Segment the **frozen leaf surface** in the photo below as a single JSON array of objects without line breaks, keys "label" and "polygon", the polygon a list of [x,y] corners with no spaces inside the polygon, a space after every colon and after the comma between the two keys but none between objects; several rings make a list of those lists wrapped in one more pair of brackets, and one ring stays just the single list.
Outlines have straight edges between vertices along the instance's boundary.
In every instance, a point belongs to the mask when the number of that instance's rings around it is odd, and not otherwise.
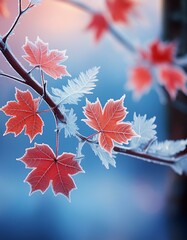
[{"label": "frozen leaf surface", "polygon": [[47,74],[55,79],[60,78],[63,76],[70,76],[66,69],[66,66],[60,64],[65,61],[68,57],[65,55],[66,51],[50,50],[49,51],[48,44],[43,42],[38,36],[37,39],[34,44],[26,38],[26,42],[23,48],[26,54],[26,55],[23,56],[25,60],[26,60],[34,67],[39,67]]},{"label": "frozen leaf surface", "polygon": [[95,82],[99,80],[97,80],[97,75],[99,71],[99,68],[97,67],[93,67],[95,68],[90,69],[84,73],[80,73],[79,77],[72,80],[68,80],[68,85],[62,87],[63,91],[60,89],[56,88],[52,88],[52,93],[59,98],[59,102],[62,104],[77,104],[81,97],[82,97],[86,94],[92,94],[92,90],[96,87]]},{"label": "frozen leaf surface", "polygon": [[99,136],[98,140],[101,147],[110,153],[111,153],[114,145],[113,141],[117,142],[117,143],[121,144],[125,143],[126,144],[131,140],[133,136],[136,136],[136,134],[133,130],[131,124],[129,123],[122,122],[122,120],[126,117],[127,111],[126,113],[126,108],[123,106],[124,98],[123,96],[120,100],[115,101],[111,99],[106,103],[103,110],[102,109],[99,99],[94,103],[92,103],[87,100],[86,105],[84,108],[84,115],[88,118],[84,120],[88,126],[89,126],[97,131]]},{"label": "frozen leaf surface", "polygon": [[83,171],[81,167],[75,159],[75,155],[71,153],[64,153],[61,155],[56,157],[52,149],[48,145],[44,144],[34,144],[36,145],[32,148],[27,149],[25,155],[18,160],[24,162],[27,168],[31,168],[33,169],[26,178],[25,181],[29,183],[31,187],[30,193],[39,190],[43,193],[46,191],[49,186],[52,180],[52,187],[55,195],[59,193],[64,195],[69,198],[70,193],[72,189],[77,188],[73,180],[70,175],[73,175]]},{"label": "frozen leaf surface", "polygon": [[10,101],[4,106],[0,109],[8,116],[12,117],[7,121],[5,134],[12,133],[16,136],[20,134],[25,127],[25,134],[29,136],[31,142],[37,134],[42,134],[43,130],[43,126],[44,124],[41,118],[38,113],[38,110],[40,98],[34,99],[33,99],[32,95],[28,90],[26,91],[22,91],[18,89],[16,89],[16,93],[15,95],[16,101]]},{"label": "frozen leaf surface", "polygon": [[154,117],[150,119],[147,120],[147,116],[146,115],[142,116],[138,115],[138,117],[135,112],[134,114],[134,120],[132,124],[132,127],[135,132],[140,136],[138,137],[133,137],[133,138],[130,143],[130,146],[133,148],[137,148],[142,146],[143,145],[144,145],[154,138],[156,134],[156,125],[154,124],[156,117]]}]

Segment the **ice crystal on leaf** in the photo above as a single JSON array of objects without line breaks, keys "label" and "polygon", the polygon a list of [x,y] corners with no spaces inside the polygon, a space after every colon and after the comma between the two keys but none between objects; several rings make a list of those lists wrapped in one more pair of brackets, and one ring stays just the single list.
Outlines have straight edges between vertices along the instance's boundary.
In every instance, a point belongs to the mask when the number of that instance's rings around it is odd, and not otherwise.
[{"label": "ice crystal on leaf", "polygon": [[[57,88],[52,88],[52,93],[57,97],[58,97],[60,103],[63,104],[77,104],[81,97],[82,97],[86,94],[92,94],[92,90],[96,87],[95,82],[99,80],[97,80],[97,75],[99,71],[99,67],[95,67],[91,69],[90,69],[84,73],[82,71],[79,76],[79,77],[72,80],[68,80],[68,85],[66,86],[62,86],[63,92],[61,89]],[[55,100],[56,102],[58,101],[56,100]]]},{"label": "ice crystal on leaf", "polygon": [[25,134],[29,136],[30,141],[32,141],[37,134],[42,134],[43,130],[43,126],[44,124],[40,116],[39,115],[38,110],[40,99],[40,98],[33,99],[33,97],[31,93],[27,90],[28,91],[22,91],[16,88],[16,92],[15,97],[17,101],[10,101],[4,106],[0,109],[1,110],[8,116],[12,117],[7,121],[5,134],[12,133],[16,136],[20,134],[25,127]]},{"label": "ice crystal on leaf", "polygon": [[29,62],[33,67],[39,67],[48,75],[55,79],[60,78],[63,76],[70,76],[66,69],[66,66],[60,64],[69,58],[65,55],[67,51],[49,50],[48,48],[48,44],[43,42],[38,36],[37,39],[34,44],[26,38],[26,42],[23,48],[26,54],[26,55],[23,56],[25,60]]},{"label": "ice crystal on leaf", "polygon": [[95,103],[90,103],[87,99],[86,104],[84,108],[84,114],[87,118],[88,119],[84,119],[85,123],[89,126],[97,131],[98,131],[99,138],[98,141],[101,147],[110,153],[112,153],[112,150],[114,146],[113,140],[114,141],[120,144],[124,143],[126,144],[131,140],[133,136],[137,136],[132,127],[130,123],[121,122],[126,116],[127,112],[125,107],[123,106],[124,98],[123,96],[120,100],[115,100],[111,99],[107,102],[102,110],[101,104],[98,98]]},{"label": "ice crystal on leaf", "polygon": [[134,115],[134,120],[132,123],[132,127],[135,132],[140,136],[136,137],[133,137],[130,143],[131,148],[136,149],[136,148],[140,148],[142,147],[155,137],[156,133],[157,133],[155,129],[156,129],[156,125],[154,124],[156,117],[154,117],[150,119],[147,120],[147,116],[146,115],[142,116],[138,115],[138,117],[135,112]]},{"label": "ice crystal on leaf", "polygon": [[77,119],[77,118],[76,114],[75,114],[73,109],[68,110],[70,111],[66,110],[64,114],[66,118],[66,123],[63,123],[59,122],[58,126],[59,130],[64,129],[65,133],[65,134],[66,139],[68,136],[75,136],[77,132],[79,129],[76,123]]},{"label": "ice crystal on leaf", "polygon": [[149,152],[162,156],[169,157],[174,155],[184,150],[186,150],[185,149],[187,145],[187,140],[178,140],[174,141],[170,140],[167,140],[163,142],[157,142],[152,145],[149,150]]},{"label": "ice crystal on leaf", "polygon": [[32,148],[27,149],[25,155],[20,158],[19,160],[25,163],[26,167],[33,169],[26,178],[25,181],[31,185],[31,193],[35,191],[40,190],[41,192],[45,192],[49,186],[51,180],[52,182],[52,187],[54,191],[54,195],[59,193],[63,194],[69,198],[70,191],[76,187],[76,186],[70,175],[73,175],[83,171],[80,165],[75,159],[75,155],[71,153],[64,153],[59,156],[55,156],[54,152],[48,145],[44,144],[34,144],[36,145]]},{"label": "ice crystal on leaf", "polygon": [[109,169],[109,165],[113,165],[111,166],[116,167],[116,163],[115,158],[116,156],[112,154],[112,155],[107,152],[107,151],[100,147],[100,145],[98,143],[98,136],[95,136],[91,139],[97,143],[90,143],[90,147],[91,147],[96,156],[98,156],[104,166],[108,169]]}]

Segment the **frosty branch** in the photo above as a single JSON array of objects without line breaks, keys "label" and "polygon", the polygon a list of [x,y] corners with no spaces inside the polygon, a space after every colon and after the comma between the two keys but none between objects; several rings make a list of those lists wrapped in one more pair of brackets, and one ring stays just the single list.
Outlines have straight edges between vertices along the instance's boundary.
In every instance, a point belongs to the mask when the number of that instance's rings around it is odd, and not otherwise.
[{"label": "frosty branch", "polygon": [[[34,44],[27,37],[23,48],[25,55],[22,57],[31,65],[32,69],[28,71],[22,66],[10,50],[8,44],[8,38],[15,28],[21,15],[39,2],[38,0],[31,0],[25,10],[22,10],[21,1],[18,2],[18,16],[10,29],[5,36],[0,37],[0,50],[7,61],[15,71],[21,78],[4,73],[0,71],[0,76],[8,78],[28,86],[38,94],[39,98],[34,99],[30,91],[22,91],[16,88],[16,101],[10,101],[4,106],[0,110],[10,117],[6,124],[6,129],[5,134],[12,133],[17,137],[24,129],[31,142],[38,133],[42,135],[44,123],[40,115],[41,112],[48,112],[48,110],[38,111],[42,100],[48,104],[50,110],[53,114],[56,127],[56,147],[55,154],[48,144],[35,144],[34,147],[26,149],[24,156],[19,159],[24,162],[27,167],[33,169],[25,179],[31,186],[31,193],[37,190],[45,192],[52,180],[52,186],[55,194],[61,193],[68,197],[72,189],[76,187],[74,181],[70,176],[83,171],[80,164],[83,157],[82,150],[85,143],[89,144],[95,155],[99,157],[105,167],[109,169],[109,165],[116,166],[115,158],[117,153],[123,154],[143,160],[172,167],[176,172],[180,173],[187,172],[187,156],[184,151],[187,145],[187,140],[170,141],[160,142],[157,141],[156,132],[155,118],[147,119],[146,115],[141,116],[134,114],[134,118],[132,122],[124,122],[127,112],[124,103],[125,96],[118,100],[109,99],[103,108],[98,98],[94,104],[87,100],[84,108],[85,122],[89,127],[96,131],[88,137],[86,137],[79,133],[76,123],[77,118],[73,109],[67,109],[65,104],[77,104],[83,96],[92,92],[96,85],[99,68],[95,67],[89,70],[84,73],[80,73],[79,77],[68,81],[68,84],[61,89],[57,88],[51,88],[52,95],[48,92],[45,74],[55,80],[64,76],[70,76],[65,66],[61,64],[67,59],[66,51],[49,50],[48,44],[45,43],[38,37]],[[65,152],[59,156],[59,135],[64,128],[65,137],[72,136],[78,138],[78,145],[76,154]],[[41,79],[38,81],[33,78],[31,73],[39,68]]]}]

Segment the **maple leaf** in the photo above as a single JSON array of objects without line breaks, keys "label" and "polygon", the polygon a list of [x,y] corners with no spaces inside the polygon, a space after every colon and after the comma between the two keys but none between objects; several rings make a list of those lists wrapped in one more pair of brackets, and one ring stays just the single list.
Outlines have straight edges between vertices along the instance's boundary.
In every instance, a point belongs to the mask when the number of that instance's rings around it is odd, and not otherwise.
[{"label": "maple leaf", "polygon": [[129,13],[131,13],[134,9],[136,5],[136,3],[131,0],[106,0],[106,3],[112,18],[114,22],[119,22],[128,23],[128,17]]},{"label": "maple leaf", "polygon": [[42,120],[37,111],[38,110],[40,98],[33,99],[33,97],[31,93],[27,90],[28,91],[22,91],[16,88],[16,92],[15,97],[17,101],[10,101],[4,106],[0,109],[1,110],[8,116],[12,117],[7,121],[6,126],[6,130],[4,134],[5,135],[9,133],[14,133],[15,136],[19,135],[25,127],[25,134],[29,136],[30,141],[32,141],[37,134],[42,134],[43,130],[43,126],[44,124]]},{"label": "maple leaf", "polygon": [[7,0],[0,0],[0,15],[2,15],[4,17],[8,17],[9,16],[9,12],[7,6]]},{"label": "maple leaf", "polygon": [[26,55],[23,56],[25,60],[27,60],[30,64],[31,65],[35,67],[39,67],[48,75],[54,78],[55,79],[60,78],[63,76],[70,76],[66,69],[66,66],[62,65],[61,66],[61,62],[64,62],[68,57],[65,55],[66,51],[50,50],[48,48],[48,44],[43,42],[38,36],[37,39],[34,44],[26,38],[26,42],[23,48],[26,54]]},{"label": "maple leaf", "polygon": [[37,144],[32,148],[26,149],[26,153],[19,160],[25,163],[27,168],[34,168],[28,175],[25,180],[27,182],[31,185],[31,189],[30,194],[35,191],[39,190],[43,193],[48,189],[51,180],[52,182],[52,187],[56,196],[59,193],[63,194],[69,198],[70,191],[76,187],[76,186],[70,175],[73,175],[83,171],[80,165],[75,159],[75,155],[71,153],[64,153],[60,156],[56,157],[52,149],[48,145],[44,144]]},{"label": "maple leaf", "polygon": [[87,29],[93,29],[95,32],[95,40],[98,41],[108,29],[109,27],[109,25],[105,17],[101,14],[94,14],[92,17],[92,18],[88,26],[87,25]]},{"label": "maple leaf", "polygon": [[149,69],[147,67],[143,66],[137,66],[131,69],[129,78],[127,84],[127,88],[134,91],[134,95],[135,99],[137,99],[144,93],[148,91],[149,91],[150,88],[152,83],[152,76]]},{"label": "maple leaf", "polygon": [[120,122],[126,117],[127,111],[126,113],[126,108],[123,106],[124,98],[123,96],[120,100],[115,101],[111,99],[106,103],[103,110],[102,109],[99,99],[94,103],[92,103],[87,100],[86,105],[84,108],[84,115],[88,118],[83,120],[89,126],[94,129],[98,131],[99,137],[99,143],[101,147],[110,153],[111,153],[114,145],[113,141],[114,141],[121,144],[123,143],[127,144],[129,140],[131,140],[133,136],[136,136],[136,133],[134,132],[130,123],[128,123]]},{"label": "maple leaf", "polygon": [[165,65],[159,69],[159,75],[160,83],[165,86],[166,89],[170,95],[172,99],[175,99],[177,92],[179,89],[183,91],[186,95],[187,91],[187,89],[186,87],[187,77],[184,71],[178,67],[171,66],[167,65]]},{"label": "maple leaf", "polygon": [[154,40],[150,45],[148,50],[147,51],[143,50],[140,50],[140,54],[142,57],[144,59],[148,61],[153,64],[161,64],[168,63],[168,64],[173,62],[176,49],[176,48],[175,44],[171,43],[164,43],[159,40]]}]

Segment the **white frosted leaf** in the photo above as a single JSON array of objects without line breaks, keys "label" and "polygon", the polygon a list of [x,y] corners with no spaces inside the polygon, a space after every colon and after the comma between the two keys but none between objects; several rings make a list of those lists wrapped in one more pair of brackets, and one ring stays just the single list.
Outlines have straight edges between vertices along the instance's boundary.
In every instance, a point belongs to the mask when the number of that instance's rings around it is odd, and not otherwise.
[{"label": "white frosted leaf", "polygon": [[81,140],[79,140],[78,145],[76,151],[77,149],[76,158],[78,160],[83,160],[81,159],[85,156],[82,154],[82,149],[84,145],[86,142]]},{"label": "white frosted leaf", "polygon": [[59,102],[63,104],[77,104],[81,97],[82,97],[86,94],[92,94],[92,90],[94,89],[96,85],[95,83],[97,80],[97,78],[96,78],[99,71],[99,67],[95,67],[89,70],[84,73],[80,73],[79,77],[72,80],[68,80],[68,82],[67,86],[62,86],[62,88],[63,90],[56,88],[52,88],[52,93],[59,98]]},{"label": "white frosted leaf", "polygon": [[154,124],[156,117],[154,117],[150,119],[147,120],[146,117],[146,115],[142,116],[138,115],[137,117],[135,112],[134,114],[134,120],[132,124],[132,127],[135,132],[140,136],[138,137],[133,137],[133,139],[131,141],[130,145],[132,148],[136,148],[140,147],[145,144],[149,142],[149,141],[155,137],[156,133],[157,133],[155,129],[156,129],[156,125]]},{"label": "white frosted leaf", "polygon": [[34,5],[41,3],[41,0],[31,0],[30,3],[31,6]]},{"label": "white frosted leaf", "polygon": [[181,157],[176,161],[176,163],[171,166],[173,170],[177,173],[181,175],[184,173],[187,174],[187,155],[185,155]]},{"label": "white frosted leaf", "polygon": [[78,126],[76,125],[77,117],[72,108],[69,112],[64,113],[64,114],[66,118],[66,124],[62,123],[59,123],[58,126],[59,130],[64,129],[65,133],[65,137],[67,138],[69,136],[75,136],[78,130]]},{"label": "white frosted leaf", "polygon": [[96,136],[95,135],[92,139],[92,140],[97,143],[91,143],[89,144],[96,156],[98,156],[104,166],[108,169],[109,169],[109,165],[112,165],[113,167],[117,167],[116,166],[115,156],[110,154],[104,150],[104,149],[99,146],[98,141],[98,137]]},{"label": "white frosted leaf", "polygon": [[155,143],[149,148],[149,152],[152,153],[156,154],[160,156],[162,156],[169,157],[174,155],[184,150],[186,150],[185,149],[187,145],[187,140],[179,140],[175,141],[169,140],[167,140],[163,142],[157,142]]}]

